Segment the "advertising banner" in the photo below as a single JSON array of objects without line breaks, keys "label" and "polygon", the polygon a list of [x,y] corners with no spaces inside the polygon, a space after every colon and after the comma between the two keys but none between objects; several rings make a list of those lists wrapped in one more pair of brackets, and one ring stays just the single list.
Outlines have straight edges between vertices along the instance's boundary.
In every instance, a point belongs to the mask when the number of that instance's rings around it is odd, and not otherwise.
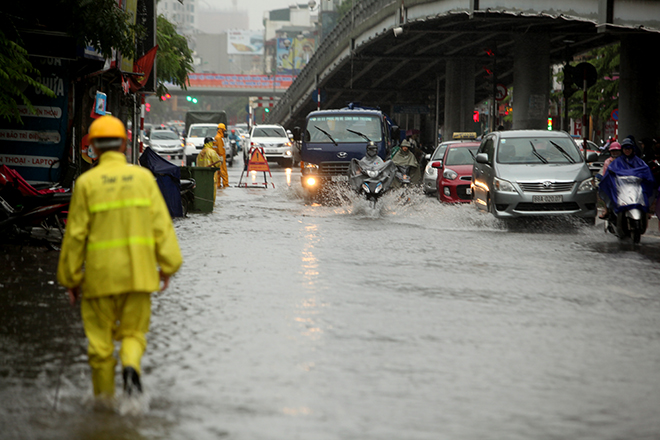
[{"label": "advertising banner", "polygon": [[24,124],[0,120],[0,165],[6,165],[20,173],[22,177],[31,182],[57,182],[60,177],[62,159],[65,155],[66,147],[68,97],[69,87],[68,68],[66,60],[51,58],[33,58],[32,62],[42,75],[36,79],[56,93],[56,98],[51,98],[30,87],[24,91],[36,110],[36,114],[29,113],[27,106],[19,105],[19,111]]},{"label": "advertising banner", "polygon": [[294,38],[277,38],[277,72],[283,74],[289,74],[295,76],[306,66],[313,54],[315,49],[315,38],[296,37]]},{"label": "advertising banner", "polygon": [[229,30],[227,33],[227,55],[263,55],[264,39],[262,31],[238,30]]},{"label": "advertising banner", "polygon": [[209,73],[192,73],[188,75],[189,84],[188,88],[195,88],[208,87],[215,88],[242,89],[249,88],[269,90],[278,89],[286,89],[293,83],[293,77],[289,75],[277,75],[275,79],[275,84],[273,84],[273,77],[266,75],[219,74]]}]

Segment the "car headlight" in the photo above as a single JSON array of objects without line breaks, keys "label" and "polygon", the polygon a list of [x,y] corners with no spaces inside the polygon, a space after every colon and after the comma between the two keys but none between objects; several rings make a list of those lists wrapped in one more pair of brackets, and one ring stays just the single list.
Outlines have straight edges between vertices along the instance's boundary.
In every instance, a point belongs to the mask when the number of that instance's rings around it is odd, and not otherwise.
[{"label": "car headlight", "polygon": [[437,177],[437,169],[432,167],[431,164],[432,163],[428,163],[425,169],[425,173],[430,177]]},{"label": "car headlight", "polygon": [[445,178],[449,180],[455,180],[458,176],[458,174],[453,170],[449,169],[445,169],[443,172],[443,178]]},{"label": "car headlight", "polygon": [[494,181],[494,187],[496,191],[503,192],[508,192],[517,193],[516,189],[512,183],[506,180],[497,178],[495,176]]},{"label": "car headlight", "polygon": [[286,150],[284,153],[285,156],[291,156],[292,154],[291,150]]},{"label": "car headlight", "polygon": [[590,192],[596,189],[596,184],[594,178],[589,178],[581,182],[578,188],[578,192]]},{"label": "car headlight", "polygon": [[187,143],[186,141],[186,146],[189,147],[195,147],[194,143],[190,141],[188,141]]}]

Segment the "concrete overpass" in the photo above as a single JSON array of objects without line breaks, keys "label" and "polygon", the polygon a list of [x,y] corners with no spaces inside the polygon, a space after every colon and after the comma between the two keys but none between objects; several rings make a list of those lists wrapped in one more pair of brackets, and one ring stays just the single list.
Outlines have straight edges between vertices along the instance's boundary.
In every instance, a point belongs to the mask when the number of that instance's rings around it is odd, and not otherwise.
[{"label": "concrete overpass", "polygon": [[660,61],[656,51],[660,44],[660,1],[646,0],[360,0],[322,43],[310,61],[269,115],[269,120],[291,127],[302,124],[308,112],[317,108],[314,98],[319,88],[326,97],[320,108],[340,108],[350,102],[379,107],[392,115],[395,105],[422,105],[437,109],[439,125],[445,125],[445,132],[461,131],[470,127],[475,104],[493,96],[498,83],[514,87],[513,112],[513,128],[544,128],[547,123],[551,65],[571,60],[573,56],[594,48],[621,41],[619,116],[619,132],[624,136],[632,132],[639,138],[659,135],[660,129]]}]

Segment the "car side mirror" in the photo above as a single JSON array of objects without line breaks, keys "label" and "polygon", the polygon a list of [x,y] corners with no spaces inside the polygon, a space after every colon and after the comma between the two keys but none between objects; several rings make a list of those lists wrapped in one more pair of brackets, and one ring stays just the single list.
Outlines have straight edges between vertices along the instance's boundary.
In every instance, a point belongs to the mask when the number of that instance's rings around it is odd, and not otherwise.
[{"label": "car side mirror", "polygon": [[593,153],[588,153],[587,156],[586,161],[589,162],[594,162],[598,160],[598,153],[592,152]]},{"label": "car side mirror", "polygon": [[488,156],[487,153],[478,153],[476,157],[476,162],[479,163],[484,164],[488,164],[489,162]]},{"label": "car side mirror", "polygon": [[431,164],[432,168],[441,169],[443,166],[443,162],[441,161],[436,161]]},{"label": "car side mirror", "polygon": [[426,154],[424,157],[426,161],[429,161],[431,157],[431,154]]}]

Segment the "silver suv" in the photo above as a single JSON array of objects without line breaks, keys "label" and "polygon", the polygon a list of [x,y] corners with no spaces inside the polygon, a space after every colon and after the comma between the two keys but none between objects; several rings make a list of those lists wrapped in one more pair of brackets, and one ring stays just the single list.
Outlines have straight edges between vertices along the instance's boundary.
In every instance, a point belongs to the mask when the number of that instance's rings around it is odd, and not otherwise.
[{"label": "silver suv", "polygon": [[497,218],[537,216],[574,215],[594,224],[596,213],[596,186],[586,162],[572,138],[566,132],[535,130],[513,130],[489,133],[483,140],[477,153],[472,176],[472,194],[477,207],[492,213]]}]

